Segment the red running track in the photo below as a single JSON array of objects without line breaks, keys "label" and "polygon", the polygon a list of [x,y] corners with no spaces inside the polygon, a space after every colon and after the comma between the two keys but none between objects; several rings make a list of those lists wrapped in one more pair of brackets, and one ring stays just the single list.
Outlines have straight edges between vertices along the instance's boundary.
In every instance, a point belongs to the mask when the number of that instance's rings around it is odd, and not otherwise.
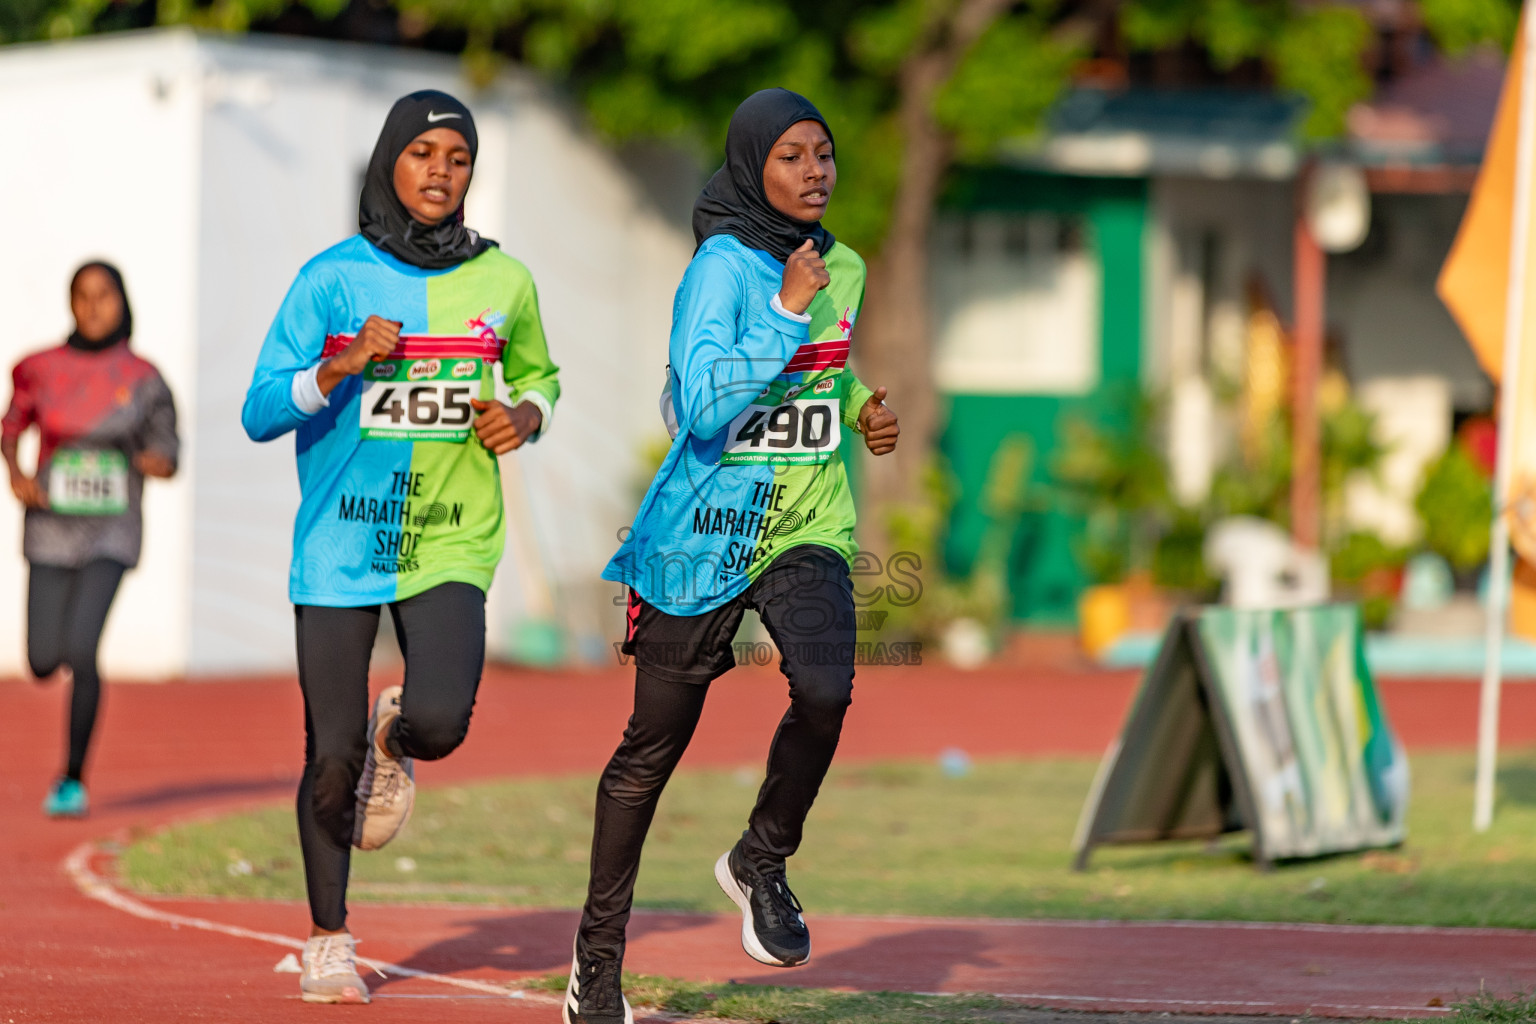
[{"label": "red running track", "polygon": [[[0,681],[0,748],[7,754],[0,803],[0,1022],[311,1021],[328,1010],[299,1003],[294,977],[270,972],[285,949],[258,941],[137,919],[82,895],[60,865],[82,843],[252,803],[289,800],[302,751],[301,706],[291,679],[111,687],[92,769],[93,816],[85,822],[47,822],[36,810],[62,747],[63,689]],[[736,920],[722,916],[645,914],[637,917],[628,960],[634,970],[708,979],[938,991],[993,991],[1063,1008],[1389,1016],[1475,990],[1481,979],[1500,989],[1536,986],[1536,936],[1518,932],[816,917],[816,960],[802,971],[770,972],[746,959],[735,943]],[[965,673],[926,668],[862,671],[840,758],[930,757],[953,745],[978,756],[1097,755],[1111,741],[1133,693],[1131,674],[1000,671]],[[488,676],[468,741],[449,761],[420,767],[424,786],[499,775],[599,770],[629,713],[626,673],[563,674],[494,670]],[[564,968],[574,919],[571,912],[363,904],[353,912],[364,953],[418,969],[497,983]],[[686,764],[731,766],[758,763],[784,702],[782,681],[771,671],[741,671],[717,684]],[[363,1013],[380,1022],[435,1017],[454,1021],[553,1022],[554,1006],[480,995],[420,979],[379,982],[379,1000]],[[1385,703],[1410,749],[1469,745],[1475,731],[1476,687],[1465,683],[1392,681],[1382,684]],[[155,901],[152,909],[296,937],[306,928],[299,904]],[[1513,685],[1505,691],[1505,742],[1536,743],[1536,687]]]}]

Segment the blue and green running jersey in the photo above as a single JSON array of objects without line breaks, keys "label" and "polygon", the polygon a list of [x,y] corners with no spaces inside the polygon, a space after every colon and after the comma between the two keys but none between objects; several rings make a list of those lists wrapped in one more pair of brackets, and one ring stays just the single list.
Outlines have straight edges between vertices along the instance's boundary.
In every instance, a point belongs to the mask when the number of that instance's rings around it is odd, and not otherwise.
[{"label": "blue and green running jersey", "polygon": [[[557,368],[549,358],[532,278],[522,264],[495,247],[451,269],[425,270],[403,263],[358,235],[324,252],[302,267],[265,339],[243,410],[243,424],[253,440],[268,441],[294,430],[302,498],[295,524],[289,595],[293,603],[343,607],[395,602],[451,580],[487,589],[503,550],[504,522],[498,463],[474,434],[471,398],[492,399],[496,361],[515,403],[529,399],[542,410],[546,429],[559,391]],[[401,323],[401,342],[390,357],[341,382],[328,396],[329,406],[309,415],[293,397],[294,377],[349,344],[370,314]]]},{"label": "blue and green running jersey", "polygon": [[853,557],[855,517],[841,443],[841,424],[855,425],[859,409],[872,393],[846,369],[852,331],[863,297],[866,267],[855,251],[837,243],[824,256],[832,282],[808,306],[809,325],[771,306],[782,282],[783,265],[765,252],[749,249],[731,235],[708,238],[689,265],[676,296],[669,352],[671,400],[678,432],[637,513],[632,530],[603,573],[604,578],[626,584],[659,610],[676,615],[700,615],[736,597],[784,550],[809,543]]}]

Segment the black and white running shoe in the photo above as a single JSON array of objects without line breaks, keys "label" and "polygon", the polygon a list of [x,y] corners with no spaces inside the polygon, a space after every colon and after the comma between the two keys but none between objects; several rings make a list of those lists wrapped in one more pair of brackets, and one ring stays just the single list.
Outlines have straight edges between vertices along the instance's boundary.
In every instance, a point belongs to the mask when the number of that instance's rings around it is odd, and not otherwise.
[{"label": "black and white running shoe", "polygon": [[737,904],[743,913],[742,945],[745,952],[755,960],[770,966],[791,967],[807,963],[811,952],[811,940],[803,916],[803,909],[789,888],[784,870],[760,872],[739,854],[739,844],[719,858],[715,866],[715,877],[722,890]]},{"label": "black and white running shoe", "polygon": [[578,935],[573,943],[573,965],[562,1010],[563,1024],[633,1024],[633,1014],[621,988],[622,955],[615,959],[598,958],[587,953]]}]

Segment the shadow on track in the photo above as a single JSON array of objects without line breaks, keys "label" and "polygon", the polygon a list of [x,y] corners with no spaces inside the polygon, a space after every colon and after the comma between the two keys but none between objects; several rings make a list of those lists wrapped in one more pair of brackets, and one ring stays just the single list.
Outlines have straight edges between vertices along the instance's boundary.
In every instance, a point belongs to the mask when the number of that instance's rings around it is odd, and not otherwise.
[{"label": "shadow on track", "polygon": [[296,775],[292,777],[275,777],[264,779],[201,780],[188,783],[170,784],[136,793],[118,795],[98,803],[99,810],[139,810],[183,802],[240,797],[260,797],[290,794],[297,788],[298,779]]}]

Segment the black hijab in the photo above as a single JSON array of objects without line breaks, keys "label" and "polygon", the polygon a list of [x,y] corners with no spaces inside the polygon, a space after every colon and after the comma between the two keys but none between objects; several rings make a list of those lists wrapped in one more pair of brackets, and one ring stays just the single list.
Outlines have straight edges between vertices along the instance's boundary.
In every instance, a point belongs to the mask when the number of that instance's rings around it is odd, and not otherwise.
[{"label": "black hijab", "polygon": [[82,274],[91,269],[100,269],[113,281],[121,297],[122,314],[117,326],[103,338],[92,340],[85,338],[76,326],[66,340],[66,345],[84,351],[101,351],[128,339],[132,332],[132,313],[121,272],[112,264],[102,261],[90,261],[80,266],[71,278],[70,294]]},{"label": "black hijab", "polygon": [[808,119],[820,123],[832,140],[832,131],[814,105],[800,95],[781,87],[758,91],[742,102],[733,115],[727,132],[725,164],[708,180],[695,204],[692,223],[697,246],[715,234],[731,234],[750,248],[764,250],[782,262],[809,237],[819,253],[825,254],[836,239],[817,222],[807,224],[785,216],[769,203],[763,185],[763,169],[774,143],[791,125]]},{"label": "black hijab", "polygon": [[424,225],[412,218],[395,192],[393,177],[396,160],[414,138],[426,131],[443,126],[461,133],[470,151],[472,167],[479,142],[470,110],[449,94],[434,90],[421,90],[401,98],[392,107],[381,130],[366,173],[359,208],[359,230],[372,244],[409,264],[426,269],[442,269],[455,266],[482,253],[496,242],[483,238],[463,224],[463,207],[434,226]]}]

